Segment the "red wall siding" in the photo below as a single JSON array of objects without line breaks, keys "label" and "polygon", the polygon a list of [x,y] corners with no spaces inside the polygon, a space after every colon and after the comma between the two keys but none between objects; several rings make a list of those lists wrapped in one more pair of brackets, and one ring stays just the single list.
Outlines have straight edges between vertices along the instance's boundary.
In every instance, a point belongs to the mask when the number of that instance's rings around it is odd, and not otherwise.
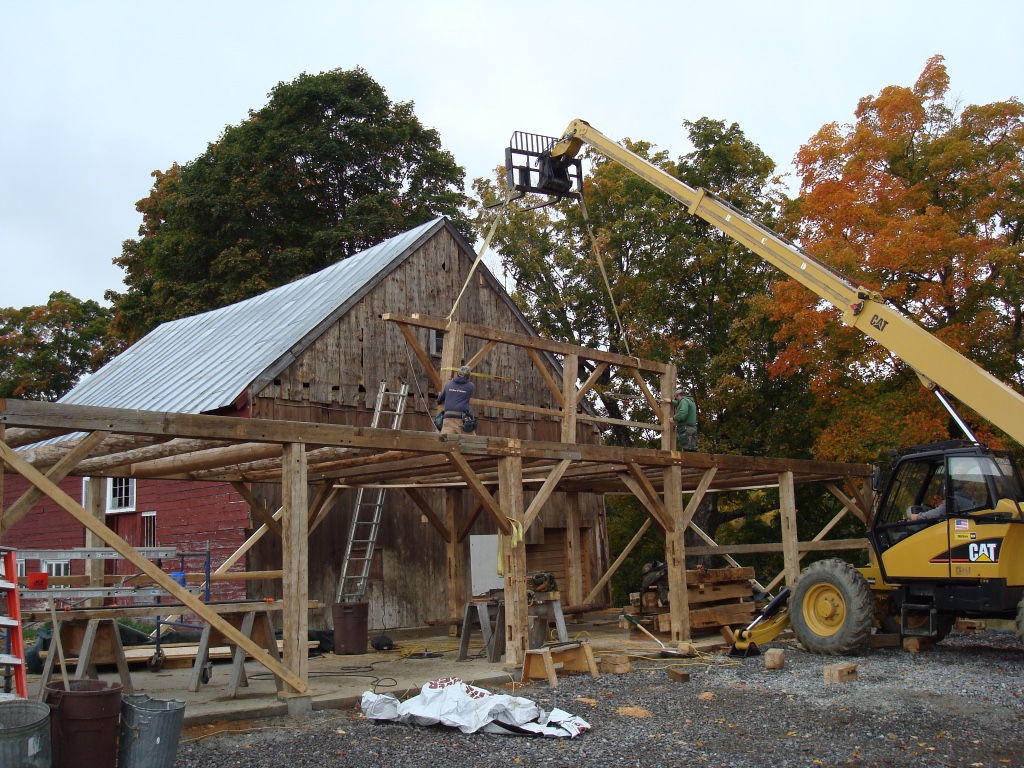
[{"label": "red wall siding", "polygon": [[[250,523],[248,506],[229,484],[179,481],[140,480],[136,486],[136,512],[107,515],[107,524],[134,546],[142,546],[141,512],[155,511],[157,545],[174,547],[183,552],[205,552],[208,542],[211,552],[211,566],[214,570],[244,542]],[[3,538],[3,544],[17,548],[48,549],[68,549],[85,546],[84,527],[52,501],[45,497]],[[216,582],[210,595],[213,600],[245,599],[246,583],[239,582]],[[4,508],[9,507],[28,487],[27,481],[16,475],[6,475],[4,485]],[[78,502],[82,497],[82,478],[68,478],[60,483],[61,488]],[[185,570],[196,572],[203,571],[205,557],[188,557]],[[135,572],[128,561],[118,561],[113,572],[125,574]],[[84,574],[84,561],[72,561],[72,574]],[[179,562],[163,562],[164,571],[178,570]],[[246,562],[244,558],[230,570],[244,571]],[[35,570],[39,563],[28,562],[28,570]]]}]

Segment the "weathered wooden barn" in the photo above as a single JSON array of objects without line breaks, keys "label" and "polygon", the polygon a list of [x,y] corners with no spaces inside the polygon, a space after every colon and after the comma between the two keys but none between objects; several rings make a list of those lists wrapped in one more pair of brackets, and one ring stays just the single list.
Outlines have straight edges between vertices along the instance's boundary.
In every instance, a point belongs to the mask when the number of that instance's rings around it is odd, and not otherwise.
[{"label": "weathered wooden barn", "polygon": [[[481,405],[479,435],[558,442],[562,429],[550,381],[562,381],[559,365],[550,354],[466,337],[462,359],[441,360],[444,331],[386,321],[384,316],[451,315],[455,320],[517,334],[536,335],[495,277],[481,263],[460,298],[476,254],[447,219],[436,219],[309,276],[240,303],[162,325],[73,390],[61,402],[71,404],[357,426],[369,426],[381,381],[392,392],[407,383],[409,390],[402,430],[435,431],[430,419],[440,379],[448,379],[451,368],[476,358],[477,399],[520,404],[521,410]],[[241,474],[248,484],[229,483],[214,460],[205,471],[195,456],[168,457],[131,465],[132,497],[153,507],[134,510],[137,520],[109,511],[108,522],[132,543],[144,544],[143,511],[155,513],[156,543],[196,550],[206,543],[211,525],[217,529],[215,561],[241,544],[254,526],[251,505],[266,516],[281,505],[279,483],[260,483],[263,462],[278,457],[253,454]],[[409,627],[449,615],[457,602],[448,600],[451,545],[434,532],[422,503],[468,521],[480,510],[468,491],[424,488],[417,499],[396,489],[389,490],[369,590],[371,627]],[[573,532],[567,531],[565,494],[555,493],[527,534],[527,569],[567,577],[567,550],[578,535],[584,595],[608,565],[602,495],[598,493],[574,493]],[[328,605],[334,602],[355,490],[340,491],[309,544],[309,596]],[[17,523],[3,541],[22,547],[52,546],[43,506]],[[185,516],[174,529],[160,523],[181,506],[171,482],[146,478],[166,477],[177,461],[182,476],[204,481],[204,493],[190,495]],[[266,535],[248,552],[248,570],[261,571],[281,568],[280,539]],[[470,562],[472,537],[498,534],[490,515],[479,515],[460,532],[461,557]],[[279,594],[279,582],[249,580],[250,597]],[[578,444],[596,444],[599,436],[592,423],[580,421],[575,431]],[[6,508],[22,491],[17,480],[8,480]],[[473,549],[478,559],[487,555],[491,539],[478,539]],[[472,592],[471,569],[466,567],[461,599]],[[329,611],[310,616],[312,625],[328,625]],[[173,488],[170,494],[154,493],[161,483]],[[527,505],[538,486],[525,488]]]}]

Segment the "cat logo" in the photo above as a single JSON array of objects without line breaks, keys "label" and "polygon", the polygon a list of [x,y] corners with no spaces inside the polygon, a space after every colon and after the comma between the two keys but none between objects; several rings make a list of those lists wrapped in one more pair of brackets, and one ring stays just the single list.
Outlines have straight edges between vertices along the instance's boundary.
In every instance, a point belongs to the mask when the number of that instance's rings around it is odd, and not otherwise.
[{"label": "cat logo", "polygon": [[990,563],[997,561],[997,542],[975,542],[970,544],[968,548],[968,555],[971,562]]}]

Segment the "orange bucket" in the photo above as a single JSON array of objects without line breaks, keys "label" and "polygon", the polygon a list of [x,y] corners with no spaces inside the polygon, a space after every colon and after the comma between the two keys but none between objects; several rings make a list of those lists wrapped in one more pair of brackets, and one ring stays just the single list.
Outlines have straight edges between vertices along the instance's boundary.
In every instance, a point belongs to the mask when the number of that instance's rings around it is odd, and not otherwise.
[{"label": "orange bucket", "polygon": [[48,574],[44,572],[42,573],[27,573],[27,588],[33,590],[38,590],[47,589],[48,585]]}]

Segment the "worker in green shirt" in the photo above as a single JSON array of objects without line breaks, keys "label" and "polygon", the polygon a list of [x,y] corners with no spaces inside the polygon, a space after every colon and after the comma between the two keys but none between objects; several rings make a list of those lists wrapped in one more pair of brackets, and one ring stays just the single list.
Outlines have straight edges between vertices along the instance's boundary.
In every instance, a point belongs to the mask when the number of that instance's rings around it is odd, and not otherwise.
[{"label": "worker in green shirt", "polygon": [[677,428],[677,442],[680,449],[689,452],[697,452],[697,410],[693,398],[686,394],[685,390],[680,389],[676,391],[674,400],[675,408],[674,418]]}]

